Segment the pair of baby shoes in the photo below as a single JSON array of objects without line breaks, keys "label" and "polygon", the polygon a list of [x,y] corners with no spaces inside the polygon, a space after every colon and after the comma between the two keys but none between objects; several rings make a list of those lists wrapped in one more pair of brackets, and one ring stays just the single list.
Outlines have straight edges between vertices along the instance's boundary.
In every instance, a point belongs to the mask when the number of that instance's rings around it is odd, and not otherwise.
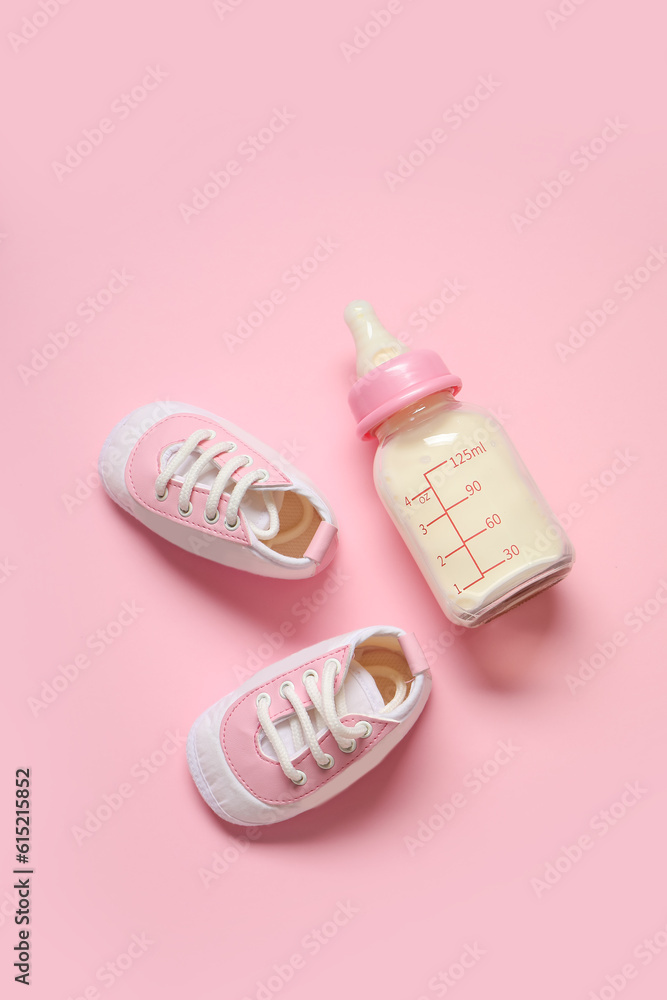
[{"label": "pair of baby shoes", "polygon": [[[414,725],[427,700],[432,682],[425,658],[415,636],[393,627],[373,627],[342,635],[299,652],[260,671],[205,712],[194,724],[188,738],[187,757],[192,776],[204,800],[223,820],[242,825],[264,825],[287,819],[329,800],[377,765]],[[337,524],[331,508],[309,479],[272,449],[229,422],[195,406],[162,401],[134,410],[111,431],[98,459],[101,479],[113,500],[156,533],[184,549],[229,567],[273,578],[300,579],[316,575],[332,560],[337,544]]]}]

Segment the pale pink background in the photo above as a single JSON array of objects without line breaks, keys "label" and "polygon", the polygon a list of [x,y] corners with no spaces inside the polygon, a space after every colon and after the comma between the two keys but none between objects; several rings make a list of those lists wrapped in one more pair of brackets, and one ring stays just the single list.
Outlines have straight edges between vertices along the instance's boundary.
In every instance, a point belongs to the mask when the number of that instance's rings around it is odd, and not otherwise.
[{"label": "pale pink background", "polygon": [[[407,1000],[445,995],[428,983],[476,942],[486,953],[449,993],[462,1000],[611,997],[619,968],[632,961],[639,973],[622,991],[629,1000],[654,1000],[665,993],[667,952],[644,965],[633,949],[665,928],[665,630],[667,607],[651,602],[666,577],[664,475],[664,266],[565,362],[555,348],[632,271],[665,239],[664,20],[655,4],[589,1],[552,28],[546,2],[448,4],[415,0],[348,62],[342,50],[373,11],[371,3],[245,0],[221,18],[211,3],[69,3],[16,52],[8,37],[40,9],[35,0],[3,4],[5,127],[1,256],[5,287],[2,576],[5,649],[0,891],[2,988],[23,995],[12,979],[12,791],[15,767],[33,768],[33,997],[66,1000],[97,984],[98,996],[244,1000],[298,952],[306,962],[278,993],[293,1000],[349,995]],[[346,401],[354,361],[341,310],[353,297],[368,297],[391,329],[412,331],[414,345],[438,349],[464,381],[462,397],[496,409],[556,513],[580,503],[570,530],[579,557],[571,577],[553,591],[480,631],[455,638],[373,493],[370,446],[357,441]],[[263,834],[205,889],[199,872],[236,841],[198,797],[180,748],[142,784],[135,766],[236,683],[235,669],[286,621],[296,627],[283,652],[367,623],[388,622],[415,630],[434,662],[434,694],[420,725],[383,768],[330,805]],[[67,499],[94,470],[101,443],[112,425],[133,407],[158,398],[183,399],[221,413],[280,448],[296,446],[299,463],[330,497],[340,518],[339,589],[304,623],[302,609],[323,582],[274,583],[222,570],[153,538],[113,505],[96,483],[75,507]],[[198,217],[186,224],[178,208],[271,117],[276,106],[295,119]],[[151,66],[168,76],[81,164],[59,182],[52,167]],[[49,707],[34,716],[28,703],[126,602],[137,601],[142,613]],[[404,844],[494,751],[499,740],[513,740],[522,750],[413,857]],[[622,794],[626,782],[639,782],[647,793],[540,899],[532,882]],[[511,221],[582,145],[599,136],[608,116],[628,127],[520,234]],[[135,279],[26,385],[21,369],[121,267]],[[383,175],[437,126],[448,138],[412,177],[392,191]],[[246,342],[230,353],[223,336],[277,286],[287,298]],[[629,640],[575,696],[564,679],[621,629]],[[410,313],[432,300],[447,278],[467,288],[423,333],[409,326]],[[71,830],[128,781],[134,794],[79,847]],[[281,275],[308,255],[321,237],[340,245],[296,292],[283,285]],[[489,75],[501,86],[456,130],[441,117]],[[154,942],[111,987],[96,979],[97,970],[123,953],[135,933]],[[360,911],[315,955],[303,942],[348,900]],[[617,448],[635,458],[603,495],[587,484],[612,465]],[[655,615],[635,633],[624,619],[645,602]]]}]

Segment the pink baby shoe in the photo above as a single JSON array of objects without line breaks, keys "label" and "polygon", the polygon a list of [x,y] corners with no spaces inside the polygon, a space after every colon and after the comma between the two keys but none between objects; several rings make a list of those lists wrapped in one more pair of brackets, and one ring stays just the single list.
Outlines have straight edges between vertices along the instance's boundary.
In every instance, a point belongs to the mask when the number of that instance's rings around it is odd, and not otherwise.
[{"label": "pink baby shoe", "polygon": [[158,402],[134,410],[114,428],[102,448],[99,460],[100,476],[111,498],[153,531],[182,548],[226,566],[268,577],[295,579],[312,577],[330,562],[337,545],[337,525],[332,510],[307,477],[285,461],[279,453],[226,420],[198,407],[172,402]]},{"label": "pink baby shoe", "polygon": [[195,722],[188,737],[187,756],[190,772],[203,798],[219,817],[241,825],[266,825],[286,820],[329,800],[379,764],[417,721],[431,690],[431,676],[423,652],[414,635],[397,628],[381,626],[359,630],[316,644],[260,671],[233,692],[216,703]]}]

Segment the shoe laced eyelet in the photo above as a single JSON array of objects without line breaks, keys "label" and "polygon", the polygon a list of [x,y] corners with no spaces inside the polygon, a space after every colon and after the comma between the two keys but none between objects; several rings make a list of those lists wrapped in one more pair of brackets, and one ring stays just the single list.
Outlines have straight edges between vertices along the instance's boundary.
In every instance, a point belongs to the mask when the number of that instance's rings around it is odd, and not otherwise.
[{"label": "shoe laced eyelet", "polygon": [[224,443],[229,446],[228,447],[226,453],[230,453],[235,452],[238,448],[238,444],[234,442],[229,441]]},{"label": "shoe laced eyelet", "polygon": [[258,706],[263,703],[266,703],[267,707],[271,704],[271,696],[266,692],[260,692],[256,697],[256,705]]},{"label": "shoe laced eyelet", "polygon": [[357,743],[356,739],[352,739],[349,746],[345,747],[346,746],[341,746],[340,748],[342,752],[347,754],[352,753],[357,749]]},{"label": "shoe laced eyelet", "polygon": [[216,514],[212,519],[207,516],[206,510],[203,515],[205,523],[211,525],[215,524],[219,520],[220,514],[219,510],[216,510]]},{"label": "shoe laced eyelet", "polygon": [[365,739],[371,736],[373,731],[372,725],[368,722],[364,720],[362,723],[366,731],[362,734],[361,739]]},{"label": "shoe laced eyelet", "polygon": [[340,661],[334,657],[329,657],[325,662],[325,667],[331,662],[335,663],[337,668],[336,671],[336,675],[338,675],[342,668]]},{"label": "shoe laced eyelet", "polygon": [[335,760],[331,754],[327,754],[327,758],[326,763],[319,763],[318,761],[318,766],[322,769],[329,769],[335,764]]},{"label": "shoe laced eyelet", "polygon": [[231,532],[237,530],[240,525],[240,519],[238,515],[234,523],[235,524],[230,524],[225,517],[224,525],[227,530]]},{"label": "shoe laced eyelet", "polygon": [[261,472],[263,478],[256,480],[255,486],[268,480],[270,477],[269,472],[265,469],[259,469],[258,472]]},{"label": "shoe laced eyelet", "polygon": [[158,493],[157,488],[155,491],[155,496],[158,501],[163,502],[168,499],[168,488],[167,486],[162,494]]},{"label": "shoe laced eyelet", "polygon": [[307,780],[307,776],[304,772],[299,770],[297,773],[298,776],[295,778],[291,778],[292,782],[296,785],[304,785]]},{"label": "shoe laced eyelet", "polygon": [[178,512],[180,516],[184,518],[188,518],[192,514],[193,510],[193,506],[190,501],[186,510],[185,511],[181,509],[180,504],[178,507]]},{"label": "shoe laced eyelet", "polygon": [[289,680],[283,682],[280,687],[280,693],[281,697],[285,698],[287,691],[292,692],[294,691],[294,684]]},{"label": "shoe laced eyelet", "polygon": [[318,679],[318,675],[316,671],[312,669],[307,669],[302,676],[302,681],[304,682],[310,678]]}]

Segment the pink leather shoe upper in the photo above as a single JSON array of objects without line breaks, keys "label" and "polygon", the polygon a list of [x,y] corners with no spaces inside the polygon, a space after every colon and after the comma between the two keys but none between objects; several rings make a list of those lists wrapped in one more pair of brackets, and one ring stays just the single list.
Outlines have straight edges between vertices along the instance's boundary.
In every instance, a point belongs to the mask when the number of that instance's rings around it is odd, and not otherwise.
[{"label": "pink leather shoe upper", "polygon": [[[207,448],[218,441],[231,441],[237,445],[239,454],[248,455],[252,460],[252,464],[240,469],[231,479],[237,481],[251,469],[265,469],[269,478],[261,484],[267,488],[292,485],[290,480],[266,458],[247,445],[241,438],[227,430],[223,425],[204,416],[193,414],[174,414],[156,423],[139,439],[132,452],[125,471],[126,484],[130,493],[139,504],[178,523],[186,522],[188,526],[239,544],[249,545],[250,541],[243,512],[239,510],[240,524],[233,532],[225,528],[225,515],[229,497],[224,493],[219,502],[220,518],[213,526],[204,520],[204,506],[209,492],[199,487],[194,488],[191,499],[193,509],[191,515],[185,519],[178,511],[179,487],[176,483],[169,486],[167,499],[161,501],[156,498],[155,482],[160,470],[161,455],[166,448],[186,440],[195,430],[203,428],[215,431],[217,436],[203,442],[202,448]],[[220,468],[229,460],[230,454],[222,454],[212,461]]]},{"label": "pink leather shoe upper", "polygon": [[309,559],[316,563],[326,565],[332,557],[337,544],[337,528],[333,525],[325,521],[321,521],[309,545],[304,554],[304,558]]},{"label": "pink leather shoe upper", "polygon": [[[305,662],[254,688],[229,707],[221,719],[220,736],[222,749],[228,763],[238,780],[258,799],[269,804],[292,803],[312,794],[370,751],[382,738],[398,724],[390,719],[379,721],[372,717],[350,714],[340,718],[344,725],[352,727],[363,718],[372,723],[373,731],[369,737],[357,740],[355,751],[347,754],[340,749],[331,733],[327,732],[320,742],[322,750],[334,757],[335,765],[325,770],[318,766],[309,748],[305,747],[297,757],[292,758],[294,765],[307,774],[307,782],[296,786],[283,772],[279,763],[262,752],[260,741],[261,728],[258,720],[256,698],[259,692],[267,692],[271,697],[269,715],[274,724],[293,713],[293,707],[280,693],[281,684],[288,679],[294,684],[295,692],[307,709],[314,707],[304,687],[302,676],[306,670],[313,669],[321,676],[324,663],[332,656],[345,665],[351,657],[353,650],[351,646],[334,649],[312,660]],[[345,670],[341,670],[334,687],[337,692],[344,680]]]}]

